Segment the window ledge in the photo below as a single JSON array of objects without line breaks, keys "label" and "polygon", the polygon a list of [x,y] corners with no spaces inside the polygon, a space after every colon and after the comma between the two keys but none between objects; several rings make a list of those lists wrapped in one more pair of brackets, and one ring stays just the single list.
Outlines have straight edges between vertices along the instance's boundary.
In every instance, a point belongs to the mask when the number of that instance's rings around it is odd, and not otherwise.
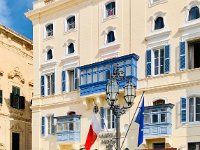
[{"label": "window ledge", "polygon": [[118,18],[117,15],[111,15],[113,16],[105,17],[104,17],[102,22],[104,22],[114,19]]},{"label": "window ledge", "polygon": [[55,36],[49,36],[45,38],[44,38],[43,42],[44,40],[44,42],[52,39],[55,39]]},{"label": "window ledge", "polygon": [[152,31],[153,32],[149,34],[144,38],[148,41],[155,38],[160,38],[165,35],[168,36],[170,35],[171,31],[167,29],[163,28],[165,29],[161,29]]},{"label": "window ledge", "polygon": [[149,7],[153,7],[160,4],[167,3],[169,1],[167,0],[160,0],[156,2],[151,2],[151,0],[150,0],[149,5]]},{"label": "window ledge", "polygon": [[76,53],[72,53],[74,54],[68,54],[64,57],[66,58],[64,58],[60,61],[65,64],[68,63],[72,63],[78,61],[79,57],[80,58],[78,54]]},{"label": "window ledge", "polygon": [[57,63],[58,62],[54,61],[50,60],[52,61],[47,61],[43,64],[40,65],[40,68],[41,70],[53,67],[55,67]]},{"label": "window ledge", "polygon": [[184,31],[188,30],[189,31],[193,29],[194,28],[199,28],[200,24],[200,18],[195,20],[189,21],[188,21],[179,28],[179,31]]},{"label": "window ledge", "polygon": [[198,122],[191,122],[187,123],[189,122],[185,123],[182,123],[183,127],[188,128],[200,127],[200,121],[196,121]]},{"label": "window ledge", "polygon": [[72,33],[77,31],[77,29],[75,27],[74,29],[66,30],[64,33],[64,35]]}]

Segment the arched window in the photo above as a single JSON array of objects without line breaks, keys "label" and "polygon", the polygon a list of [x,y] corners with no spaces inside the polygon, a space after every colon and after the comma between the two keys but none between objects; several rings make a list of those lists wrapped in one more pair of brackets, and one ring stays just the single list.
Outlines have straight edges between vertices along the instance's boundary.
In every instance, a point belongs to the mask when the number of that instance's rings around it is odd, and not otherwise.
[{"label": "arched window", "polygon": [[115,15],[116,5],[115,7],[115,2],[111,2],[107,4],[106,3],[105,9],[106,7],[106,17],[113,16]]},{"label": "arched window", "polygon": [[192,7],[189,11],[189,14],[188,21],[194,20],[199,18],[200,16],[199,8],[196,6]]},{"label": "arched window", "polygon": [[52,36],[53,36],[53,24],[48,24],[46,27],[46,35],[47,37]]},{"label": "arched window", "polygon": [[110,43],[115,41],[115,38],[114,31],[110,31],[107,35],[107,43]]},{"label": "arched window", "polygon": [[74,51],[74,44],[72,43],[71,42],[68,46],[68,54],[70,54],[74,53],[75,49]]},{"label": "arched window", "polygon": [[165,100],[161,99],[157,100],[153,102],[153,106],[161,105],[165,104]]},{"label": "arched window", "polygon": [[49,60],[53,59],[53,54],[51,49],[49,49],[47,53],[47,60]]},{"label": "arched window", "polygon": [[157,17],[157,19],[155,21],[155,25],[154,29],[156,30],[164,28],[164,22],[163,17]]},{"label": "arched window", "polygon": [[67,21],[67,30],[75,29],[75,16],[72,16],[68,18]]}]

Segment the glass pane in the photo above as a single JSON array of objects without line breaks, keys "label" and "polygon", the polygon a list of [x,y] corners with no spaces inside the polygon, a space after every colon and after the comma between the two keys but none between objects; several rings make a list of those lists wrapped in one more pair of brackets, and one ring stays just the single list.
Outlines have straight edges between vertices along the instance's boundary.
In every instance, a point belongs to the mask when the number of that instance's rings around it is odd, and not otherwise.
[{"label": "glass pane", "polygon": [[131,64],[131,60],[126,60],[126,64]]},{"label": "glass pane", "polygon": [[111,110],[108,109],[107,112],[107,119],[108,125],[108,129],[111,129]]},{"label": "glass pane", "polygon": [[97,82],[98,76],[97,78],[97,73],[94,73],[93,76],[93,82]]},{"label": "glass pane", "polygon": [[61,132],[62,130],[62,124],[57,124],[57,132]]},{"label": "glass pane", "polygon": [[82,76],[81,77],[81,85],[87,84],[86,83],[86,75]]},{"label": "glass pane", "polygon": [[104,81],[104,72],[103,71],[99,73],[99,81]]},{"label": "glass pane", "polygon": [[92,75],[90,74],[88,74],[87,79],[87,84],[92,83]]},{"label": "glass pane", "polygon": [[189,100],[189,122],[194,122],[194,100],[195,99],[191,98]]},{"label": "glass pane", "polygon": [[126,76],[127,76],[131,75],[131,66],[126,66]]},{"label": "glass pane", "polygon": [[145,115],[144,118],[144,122],[145,124],[149,124],[150,122],[150,116],[149,115]]},{"label": "glass pane", "polygon": [[74,131],[74,124],[75,123],[71,122],[69,124],[69,129],[70,131]]},{"label": "glass pane", "polygon": [[166,114],[161,114],[161,122],[166,122]]},{"label": "glass pane", "polygon": [[158,123],[158,115],[157,114],[153,114],[152,117],[152,122],[154,123]]}]

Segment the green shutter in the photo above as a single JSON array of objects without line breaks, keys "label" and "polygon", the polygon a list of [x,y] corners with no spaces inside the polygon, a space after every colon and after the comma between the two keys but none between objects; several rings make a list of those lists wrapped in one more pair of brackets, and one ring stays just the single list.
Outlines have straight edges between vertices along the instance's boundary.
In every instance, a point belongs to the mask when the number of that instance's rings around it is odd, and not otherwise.
[{"label": "green shutter", "polygon": [[3,101],[3,92],[4,91],[0,90],[0,102],[2,105]]}]

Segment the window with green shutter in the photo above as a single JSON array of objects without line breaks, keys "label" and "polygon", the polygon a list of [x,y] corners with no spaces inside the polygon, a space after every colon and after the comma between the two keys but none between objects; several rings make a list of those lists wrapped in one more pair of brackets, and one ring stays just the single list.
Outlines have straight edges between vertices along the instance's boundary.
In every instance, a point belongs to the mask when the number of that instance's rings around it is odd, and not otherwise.
[{"label": "window with green shutter", "polygon": [[4,91],[0,90],[0,102],[2,105],[3,101],[3,92]]}]

